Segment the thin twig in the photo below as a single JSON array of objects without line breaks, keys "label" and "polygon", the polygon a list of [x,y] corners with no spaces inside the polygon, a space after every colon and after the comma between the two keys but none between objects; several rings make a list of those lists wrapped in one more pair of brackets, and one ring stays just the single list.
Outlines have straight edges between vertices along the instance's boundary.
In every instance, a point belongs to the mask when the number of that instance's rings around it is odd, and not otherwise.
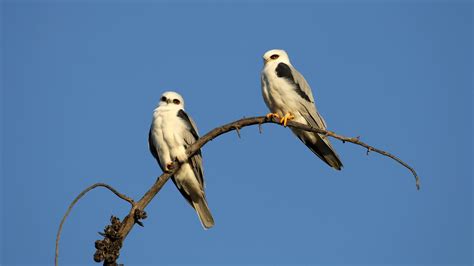
[{"label": "thin twig", "polygon": [[235,127],[235,129],[239,138],[240,140],[241,138],[241,136],[239,127]]},{"label": "thin twig", "polygon": [[65,221],[75,204],[87,193],[93,189],[99,187],[104,187],[108,189],[115,194],[115,195],[131,204],[133,208],[135,203],[134,200],[119,192],[115,189],[109,185],[104,183],[95,183],[84,190],[77,196],[69,206],[67,210],[60,223],[57,234],[56,238],[55,257],[55,265],[57,266],[58,264],[59,248],[59,243],[62,230]]},{"label": "thin twig", "polygon": [[415,184],[418,191],[420,188],[420,182],[419,177],[414,169],[406,163],[394,155],[390,153],[374,147],[367,144],[367,143],[360,141],[360,136],[351,138],[342,136],[328,130],[319,129],[291,121],[289,121],[288,126],[318,133],[326,134],[326,135],[340,140],[344,142],[349,142],[363,147],[367,149],[367,152],[372,151],[388,157],[394,160],[409,170],[410,170],[415,179]]}]

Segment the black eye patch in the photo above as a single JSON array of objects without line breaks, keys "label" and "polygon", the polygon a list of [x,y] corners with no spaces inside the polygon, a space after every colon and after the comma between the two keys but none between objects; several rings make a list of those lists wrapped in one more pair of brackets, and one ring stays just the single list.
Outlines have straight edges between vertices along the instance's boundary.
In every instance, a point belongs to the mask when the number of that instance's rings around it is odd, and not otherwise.
[{"label": "black eye patch", "polygon": [[162,96],[161,99],[161,101],[166,102],[167,98],[164,96]]}]

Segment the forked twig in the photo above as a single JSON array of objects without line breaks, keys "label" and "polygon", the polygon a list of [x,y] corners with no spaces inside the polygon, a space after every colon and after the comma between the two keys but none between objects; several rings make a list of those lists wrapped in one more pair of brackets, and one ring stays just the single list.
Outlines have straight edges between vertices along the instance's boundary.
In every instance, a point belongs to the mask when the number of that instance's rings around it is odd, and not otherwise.
[{"label": "forked twig", "polygon": [[61,221],[57,232],[55,250],[55,265],[58,265],[59,247],[60,236],[62,231],[63,226],[66,219],[77,202],[87,193],[95,188],[100,187],[104,187],[108,189],[112,192],[118,197],[126,201],[132,205],[133,208],[134,204],[135,204],[134,200],[127,196],[123,194],[122,194],[115,189],[109,185],[104,183],[95,183],[82,191],[73,201],[69,206]]}]

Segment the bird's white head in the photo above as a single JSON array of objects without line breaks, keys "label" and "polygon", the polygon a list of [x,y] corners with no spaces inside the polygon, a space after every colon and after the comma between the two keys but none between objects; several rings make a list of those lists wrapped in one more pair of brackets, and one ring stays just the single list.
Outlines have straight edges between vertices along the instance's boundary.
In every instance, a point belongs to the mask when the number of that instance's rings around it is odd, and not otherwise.
[{"label": "bird's white head", "polygon": [[263,56],[264,64],[265,65],[266,65],[270,63],[284,63],[292,65],[291,64],[288,55],[286,52],[286,51],[279,49],[275,49],[267,51]]},{"label": "bird's white head", "polygon": [[171,91],[168,91],[163,93],[160,99],[159,106],[157,107],[161,108],[166,107],[166,108],[179,109],[184,109],[184,102],[183,97],[179,94],[175,92]]}]

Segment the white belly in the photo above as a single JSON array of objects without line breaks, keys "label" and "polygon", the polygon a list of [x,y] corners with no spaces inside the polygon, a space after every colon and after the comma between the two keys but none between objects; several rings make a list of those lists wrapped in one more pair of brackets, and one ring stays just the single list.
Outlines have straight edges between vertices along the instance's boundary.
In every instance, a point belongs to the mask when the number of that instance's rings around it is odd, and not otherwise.
[{"label": "white belly", "polygon": [[[152,136],[158,151],[157,151],[160,163],[163,167],[175,160],[177,158],[186,158],[186,151],[184,147],[184,137],[181,133],[187,130],[186,125],[177,115],[177,111],[174,110],[155,112],[153,117],[152,132]],[[176,183],[179,188],[182,188],[190,194],[193,191],[200,191],[199,187],[200,187],[199,183],[189,163],[183,163],[180,169],[174,175]]]},{"label": "white belly", "polygon": [[185,157],[184,140],[182,133],[186,130],[186,126],[183,122],[177,115],[177,111],[173,110],[168,111],[163,111],[155,112],[153,118],[152,130],[153,138],[158,149],[158,154],[161,164],[164,166],[177,158],[181,158]]},{"label": "white belly", "polygon": [[271,112],[276,113],[280,115],[285,115],[286,113],[290,113],[296,117],[300,116],[298,111],[301,107],[297,105],[301,99],[297,98],[301,96],[299,96],[294,89],[292,85],[284,78],[279,78],[271,67],[266,67],[262,72],[262,92],[264,100],[267,106]]}]

